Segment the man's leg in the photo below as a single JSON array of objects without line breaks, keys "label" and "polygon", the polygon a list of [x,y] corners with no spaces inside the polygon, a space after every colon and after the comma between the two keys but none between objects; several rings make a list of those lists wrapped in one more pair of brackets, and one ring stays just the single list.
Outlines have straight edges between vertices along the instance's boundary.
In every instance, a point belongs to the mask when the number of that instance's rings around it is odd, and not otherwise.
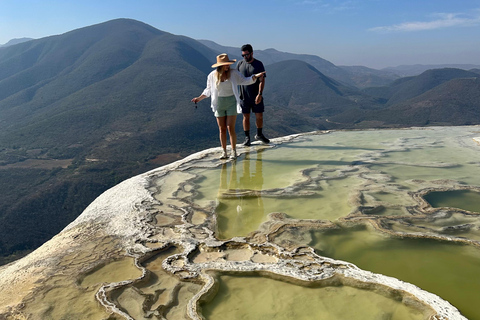
[{"label": "man's leg", "polygon": [[256,121],[256,125],[257,129],[260,128],[260,129],[263,128],[263,113],[255,113]]},{"label": "man's leg", "polygon": [[250,113],[243,113],[243,126],[245,134],[245,140],[243,144],[245,146],[249,146],[251,145],[250,132]]},{"label": "man's leg", "polygon": [[266,144],[270,142],[270,140],[266,138],[263,134],[263,112],[257,112],[259,113],[255,113],[257,130],[257,134],[255,135],[255,139],[259,140]]}]

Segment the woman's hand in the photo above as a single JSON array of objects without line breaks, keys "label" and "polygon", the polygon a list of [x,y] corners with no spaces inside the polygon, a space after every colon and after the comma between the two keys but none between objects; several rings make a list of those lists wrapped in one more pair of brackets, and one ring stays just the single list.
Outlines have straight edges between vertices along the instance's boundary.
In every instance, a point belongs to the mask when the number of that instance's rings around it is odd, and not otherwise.
[{"label": "woman's hand", "polygon": [[207,97],[205,95],[201,95],[201,96],[193,98],[191,101],[192,102],[196,103],[204,99],[205,98]]},{"label": "woman's hand", "polygon": [[253,76],[253,80],[255,80],[259,78],[262,78],[262,80],[266,72],[264,71],[265,72],[258,73]]}]

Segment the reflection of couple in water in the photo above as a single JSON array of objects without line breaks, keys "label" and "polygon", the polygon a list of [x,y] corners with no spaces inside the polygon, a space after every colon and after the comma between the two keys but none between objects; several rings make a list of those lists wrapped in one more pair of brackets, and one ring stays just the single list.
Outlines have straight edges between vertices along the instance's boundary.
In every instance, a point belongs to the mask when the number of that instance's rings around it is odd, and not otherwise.
[{"label": "reflection of couple in water", "polygon": [[[236,165],[236,163],[223,163],[221,169],[219,190],[218,191],[218,199],[219,203],[216,211],[217,213],[218,231],[228,237],[233,236],[245,236],[252,231],[256,230],[259,225],[264,221],[264,207],[261,195],[261,191],[263,187],[262,156],[263,148],[256,152],[257,158],[254,162],[255,167],[251,173],[251,162],[250,157],[251,153],[246,153],[241,167]],[[244,169],[239,178],[237,178],[237,169]],[[230,173],[228,173],[227,166],[230,165]]]}]

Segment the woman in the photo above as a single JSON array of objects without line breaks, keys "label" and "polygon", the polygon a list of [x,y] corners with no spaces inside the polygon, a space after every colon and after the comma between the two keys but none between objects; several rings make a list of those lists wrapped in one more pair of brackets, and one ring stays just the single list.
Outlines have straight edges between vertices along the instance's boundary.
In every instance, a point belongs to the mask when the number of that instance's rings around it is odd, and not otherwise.
[{"label": "woman", "polygon": [[236,60],[230,60],[227,54],[221,54],[217,56],[217,63],[211,66],[216,69],[207,76],[207,86],[200,96],[192,99],[191,101],[196,103],[208,97],[211,97],[211,107],[215,115],[219,129],[220,140],[223,151],[220,159],[227,159],[227,129],[230,136],[230,141],[232,149],[231,159],[237,158],[236,147],[236,139],[235,126],[237,113],[241,113],[240,99],[239,96],[238,85],[248,85],[253,83],[259,78],[263,77],[265,72],[255,74],[250,77],[245,77],[236,70],[229,68]]}]

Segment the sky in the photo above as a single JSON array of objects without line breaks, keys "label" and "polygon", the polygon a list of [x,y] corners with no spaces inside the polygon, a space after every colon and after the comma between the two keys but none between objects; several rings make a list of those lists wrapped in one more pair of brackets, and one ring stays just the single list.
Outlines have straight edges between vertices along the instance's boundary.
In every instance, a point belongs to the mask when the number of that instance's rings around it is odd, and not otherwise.
[{"label": "sky", "polygon": [[471,64],[480,65],[480,0],[268,0],[244,1],[170,0],[0,0],[0,44],[6,44],[10,39],[27,37],[36,39],[65,32],[118,18],[129,18],[141,21],[163,31],[196,39],[211,40],[221,45],[238,47],[249,42],[258,50],[273,48],[285,52],[317,55],[337,65],[356,65],[379,69],[392,66],[419,64]]}]

